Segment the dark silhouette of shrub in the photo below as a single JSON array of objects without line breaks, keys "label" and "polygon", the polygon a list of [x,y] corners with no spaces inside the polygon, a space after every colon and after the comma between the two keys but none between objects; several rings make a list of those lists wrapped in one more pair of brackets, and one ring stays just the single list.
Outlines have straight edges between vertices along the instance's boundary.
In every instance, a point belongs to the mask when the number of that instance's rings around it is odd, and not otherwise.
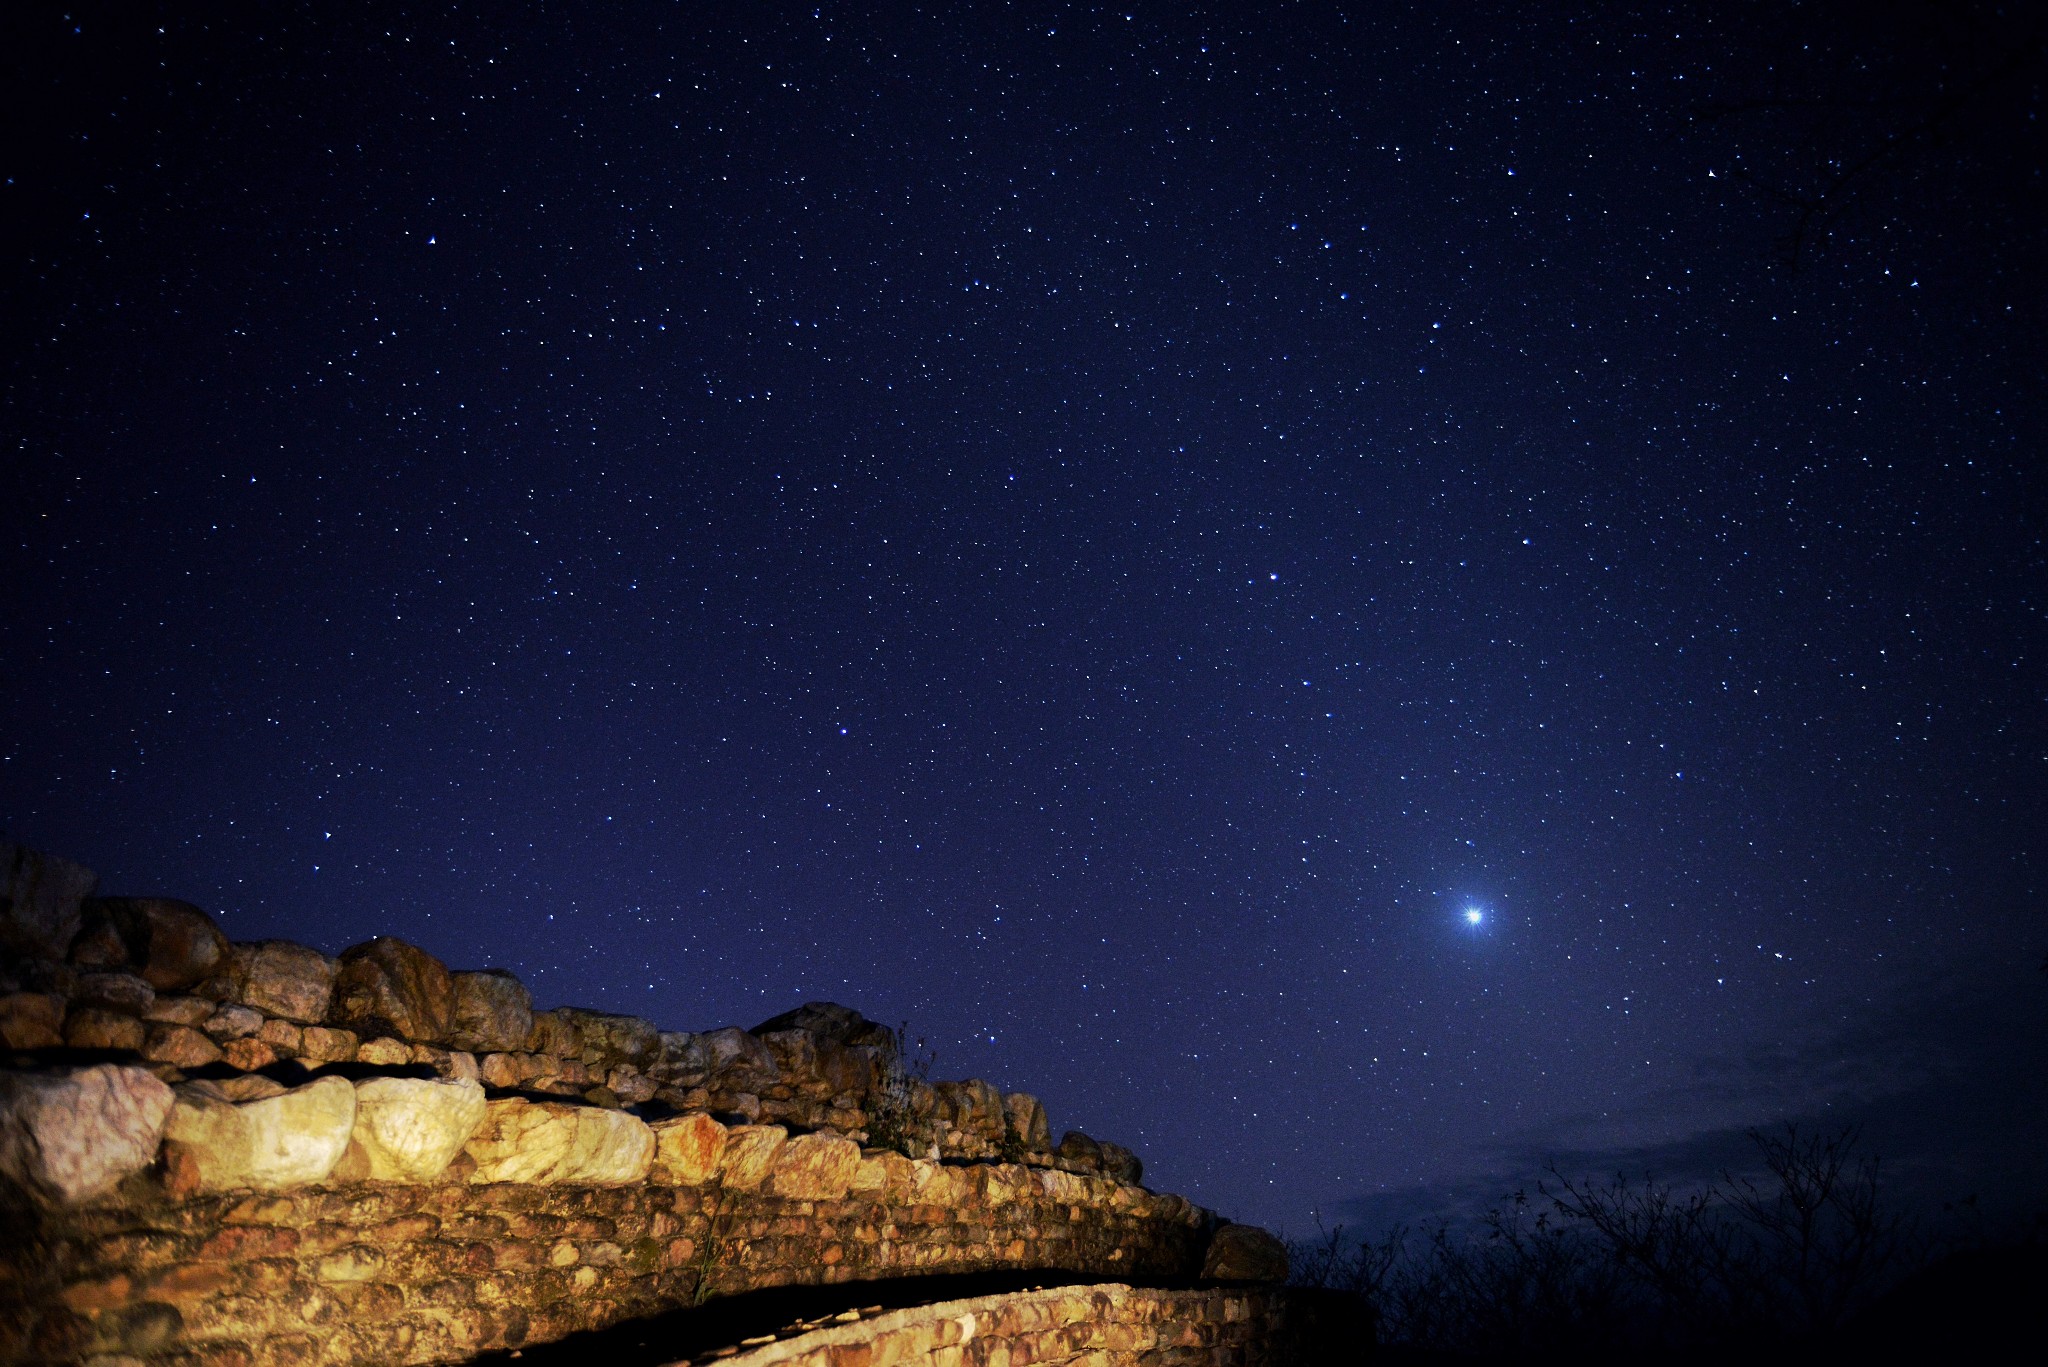
[{"label": "dark silhouette of shrub", "polygon": [[1921,1242],[1903,1217],[1883,1207],[1879,1159],[1860,1155],[1854,1129],[1816,1135],[1791,1126],[1777,1132],[1751,1131],[1761,1169],[1684,1191],[1646,1176],[1598,1181],[1566,1176],[1553,1165],[1533,1196],[1522,1190],[1468,1229],[1442,1223],[1419,1233],[1399,1225],[1377,1240],[1349,1236],[1341,1226],[1291,1250],[1296,1282],[1353,1296],[1369,1308],[1381,1342],[1436,1353],[1588,1360],[1647,1352],[1742,1351],[1762,1355],[1828,1339],[1916,1261]]}]

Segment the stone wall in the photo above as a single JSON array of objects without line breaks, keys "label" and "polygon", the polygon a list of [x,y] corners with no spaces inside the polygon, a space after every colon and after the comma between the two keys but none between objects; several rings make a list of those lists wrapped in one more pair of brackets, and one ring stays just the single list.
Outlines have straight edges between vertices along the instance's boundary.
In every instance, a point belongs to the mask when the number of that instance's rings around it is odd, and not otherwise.
[{"label": "stone wall", "polygon": [[698,1359],[733,1367],[1014,1367],[1084,1363],[1094,1367],[1325,1367],[1361,1360],[1371,1341],[1365,1325],[1325,1301],[1276,1288],[1209,1288],[1170,1290],[1104,1283],[980,1297],[899,1310],[852,1323],[828,1325],[734,1354]]},{"label": "stone wall", "polygon": [[832,1199],[777,1194],[776,1167],[758,1187],[441,1182],[429,1184],[365,1183],[178,1197],[137,1178],[110,1199],[35,1212],[21,1223],[0,1300],[0,1362],[77,1363],[117,1354],[119,1362],[246,1367],[457,1361],[486,1350],[539,1343],[759,1287],[1021,1268],[1146,1279],[1195,1277],[1210,1241],[1207,1216],[1184,1201],[1093,1178],[1005,1165],[956,1166],[887,1157]]},{"label": "stone wall", "polygon": [[284,941],[230,944],[201,909],[163,898],[97,898],[89,871],[0,842],[0,1361],[109,1367],[447,1362],[596,1329],[760,1288],[1011,1270],[1134,1279],[1275,1280],[1286,1267],[1274,1240],[1142,1186],[1130,1151],[1071,1133],[1055,1146],[1038,1101],[979,1081],[929,1083],[905,1068],[893,1035],[846,1008],[815,1003],[749,1030],[663,1031],[641,1019],[566,1008],[537,1012],[517,979],[496,970],[452,972],[414,945],[381,937],[332,956]]},{"label": "stone wall", "polygon": [[475,1081],[497,1093],[549,1097],[651,1115],[702,1112],[733,1120],[835,1132],[925,1157],[1002,1159],[1139,1181],[1143,1170],[1130,1150],[1074,1132],[1054,1143],[1044,1108],[1028,1093],[1005,1094],[984,1080],[929,1081],[909,1066],[892,1031],[845,1007],[815,1002],[749,1029],[663,1030],[649,1020],[567,1006],[537,1011],[525,985],[502,969],[452,970],[416,945],[381,936],[331,955],[286,941],[231,943],[202,908],[164,897],[99,897],[91,871],[0,838],[0,1050],[46,1062],[64,1058],[136,1060],[172,1084],[199,1078],[225,1084],[231,1100],[248,1100],[264,1089],[251,1074],[291,1083],[336,1065]]}]

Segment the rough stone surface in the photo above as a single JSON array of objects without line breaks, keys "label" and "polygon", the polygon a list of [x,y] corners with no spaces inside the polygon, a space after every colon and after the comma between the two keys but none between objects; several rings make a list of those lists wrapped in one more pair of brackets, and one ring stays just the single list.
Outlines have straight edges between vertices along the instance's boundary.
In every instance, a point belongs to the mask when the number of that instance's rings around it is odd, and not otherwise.
[{"label": "rough stone surface", "polygon": [[41,958],[62,960],[80,927],[82,904],[97,888],[97,875],[85,867],[20,845],[0,835],[0,965],[11,959]]},{"label": "rough stone surface", "polygon": [[1041,1289],[940,1302],[858,1317],[720,1357],[721,1367],[1003,1367],[1027,1363],[1072,1364],[1076,1367],[1167,1367],[1171,1364],[1227,1364],[1231,1367],[1337,1367],[1366,1360],[1372,1332],[1360,1308],[1336,1298],[1275,1288],[1159,1289],[1111,1283]]},{"label": "rough stone surface", "polygon": [[477,1082],[390,1077],[358,1081],[352,1143],[363,1152],[365,1179],[380,1181],[423,1182],[437,1179],[482,1124],[487,1110],[483,1089]]},{"label": "rough stone surface", "polygon": [[392,937],[378,937],[345,950],[339,957],[329,1021],[364,1034],[393,1035],[416,1042],[437,1043],[447,1040],[454,1022],[455,994],[452,976],[447,968],[423,949]]},{"label": "rough stone surface", "polygon": [[143,1059],[184,1069],[203,1067],[222,1059],[222,1050],[218,1044],[201,1032],[188,1026],[165,1022],[154,1022],[148,1025],[142,1052]]},{"label": "rough stone surface", "polygon": [[81,927],[70,948],[71,959],[82,967],[124,968],[136,973],[158,991],[181,991],[216,975],[232,953],[227,939],[205,910],[175,898],[92,898],[82,905]]},{"label": "rough stone surface", "polygon": [[510,1098],[488,1102],[486,1118],[465,1149],[476,1165],[469,1180],[475,1183],[583,1184],[600,1186],[642,1182],[647,1177],[653,1161],[656,1138],[646,1123],[627,1113],[586,1106]]},{"label": "rough stone surface", "polygon": [[100,971],[83,973],[78,976],[72,998],[75,1003],[100,1007],[136,1017],[145,1017],[155,1002],[155,991],[144,979],[131,973]]},{"label": "rough stone surface", "polygon": [[0,1172],[14,1187],[42,1200],[69,1203],[100,1196],[153,1161],[173,1102],[171,1089],[142,1068],[102,1063],[96,1066],[40,1072],[0,1072]]},{"label": "rough stone surface", "polygon": [[554,1014],[572,1029],[580,1046],[578,1051],[564,1057],[576,1057],[586,1064],[607,1071],[622,1064],[638,1068],[652,1065],[660,1056],[659,1032],[652,1022],[636,1017],[572,1008],[559,1008]]},{"label": "rough stone surface", "polygon": [[1012,1130],[1027,1152],[1042,1153],[1050,1151],[1052,1147],[1048,1117],[1043,1106],[1035,1096],[1023,1093],[1014,1093],[1003,1097],[1003,1104]]},{"label": "rough stone surface", "polygon": [[1289,1271],[1287,1249],[1280,1240],[1262,1228],[1226,1222],[1215,1230],[1205,1256],[1202,1275],[1205,1280],[1239,1282],[1285,1282]]},{"label": "rough stone surface", "polygon": [[100,1007],[73,1005],[67,1014],[64,1029],[64,1043],[68,1048],[87,1051],[140,1052],[146,1040],[146,1026],[132,1015]]},{"label": "rough stone surface", "polygon": [[36,992],[13,992],[0,997],[0,1045],[11,1050],[30,1050],[59,1047],[63,1042],[63,1000],[56,995]]},{"label": "rough stone surface", "polygon": [[306,1024],[317,1024],[325,1020],[332,994],[336,967],[334,960],[310,947],[274,940],[233,945],[227,972],[227,995],[238,1003],[264,1013]]},{"label": "rough stone surface", "polygon": [[720,1166],[720,1180],[724,1186],[739,1190],[758,1188],[767,1176],[777,1154],[787,1140],[787,1132],[780,1126],[741,1125],[728,1128]]},{"label": "rough stone surface", "polygon": [[454,999],[452,1027],[448,1041],[459,1049],[482,1053],[522,1050],[532,1028],[533,1014],[530,992],[515,976],[502,970],[456,972],[452,975]]},{"label": "rough stone surface", "polygon": [[847,1195],[861,1157],[859,1146],[851,1140],[833,1135],[814,1133],[789,1138],[775,1155],[767,1179],[768,1189],[776,1195],[804,1200],[837,1200]]},{"label": "rough stone surface", "polygon": [[894,1033],[886,1027],[869,1020],[856,1010],[836,1003],[818,1002],[806,1004],[777,1016],[755,1027],[751,1033],[760,1036],[787,1030],[800,1030],[850,1046],[870,1046],[895,1047]]},{"label": "rough stone surface", "polygon": [[1118,1182],[1134,1186],[1141,1183],[1143,1174],[1142,1162],[1133,1151],[1126,1147],[1109,1141],[1099,1141],[1101,1170],[1104,1175]]},{"label": "rough stone surface", "polygon": [[694,1186],[708,1182],[717,1176],[726,1145],[727,1127],[708,1114],[695,1113],[652,1122],[657,1144],[649,1179],[655,1182]]},{"label": "rough stone surface", "polygon": [[238,1189],[275,1190],[320,1181],[328,1176],[348,1146],[355,1116],[356,1088],[342,1077],[324,1077],[271,1098],[237,1105],[203,1084],[181,1087],[166,1130],[166,1157],[185,1173],[194,1190],[214,1191]]}]

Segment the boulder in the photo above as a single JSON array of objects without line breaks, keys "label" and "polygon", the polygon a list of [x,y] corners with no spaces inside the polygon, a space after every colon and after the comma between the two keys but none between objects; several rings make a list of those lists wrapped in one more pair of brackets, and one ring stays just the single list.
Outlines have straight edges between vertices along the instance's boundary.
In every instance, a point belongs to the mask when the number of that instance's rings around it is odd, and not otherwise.
[{"label": "boulder", "polygon": [[101,1007],[121,1014],[142,1017],[147,1016],[155,1001],[155,991],[144,979],[131,973],[95,971],[79,974],[73,998],[76,1004]]},{"label": "boulder", "polygon": [[69,1048],[133,1053],[141,1051],[146,1037],[146,1028],[143,1022],[133,1016],[99,1007],[73,1005],[67,1014],[64,1030],[64,1042]]},{"label": "boulder", "polygon": [[416,1042],[437,1043],[447,1039],[454,1023],[454,984],[449,970],[425,950],[393,937],[378,937],[343,951],[339,958],[328,1021],[366,1034],[393,1035]]},{"label": "boulder", "polygon": [[777,1067],[773,1055],[757,1036],[736,1027],[725,1028],[693,1035],[690,1042],[693,1063],[707,1074],[734,1072],[761,1075],[768,1078],[777,1077]]},{"label": "boulder", "polygon": [[245,1189],[274,1190],[324,1180],[347,1148],[355,1124],[356,1090],[346,1079],[329,1076],[262,1100],[239,1104],[223,1099],[219,1090],[200,1083],[181,1086],[165,1132],[166,1160],[189,1176],[192,1189],[202,1191]]},{"label": "boulder", "polygon": [[223,1054],[220,1046],[201,1032],[189,1026],[160,1021],[149,1023],[141,1053],[146,1060],[186,1069],[198,1068],[220,1060]]},{"label": "boulder", "polygon": [[559,1008],[554,1014],[570,1026],[580,1045],[579,1052],[565,1057],[576,1057],[601,1073],[623,1064],[642,1070],[652,1066],[661,1056],[659,1032],[652,1022],[641,1018],[576,1008]]},{"label": "boulder", "polygon": [[0,1046],[12,1050],[26,1050],[59,1047],[63,1042],[62,1032],[64,1004],[61,998],[47,993],[15,992],[0,996]]},{"label": "boulder", "polygon": [[316,1064],[355,1061],[359,1043],[358,1037],[351,1031],[326,1027],[308,1026],[301,1032],[300,1055],[305,1062]]},{"label": "boulder", "polygon": [[1048,1153],[1052,1148],[1047,1113],[1037,1098],[1029,1094],[1015,1093],[1003,1097],[1003,1104],[1010,1128],[1028,1153]]},{"label": "boulder", "polygon": [[775,1195],[802,1200],[837,1200],[846,1196],[861,1159],[860,1147],[853,1141],[836,1135],[813,1133],[789,1138],[774,1156],[767,1178],[768,1189]]},{"label": "boulder", "polygon": [[319,1024],[327,1017],[337,968],[334,960],[316,950],[287,941],[273,940],[233,945],[227,970],[227,995],[231,1000],[269,1015],[285,1018],[304,1024]]},{"label": "boulder", "polygon": [[1288,1253],[1285,1244],[1271,1233],[1258,1227],[1226,1222],[1215,1229],[1205,1256],[1202,1274],[1203,1281],[1282,1283],[1286,1281],[1289,1271]]},{"label": "boulder", "polygon": [[352,1138],[365,1160],[364,1178],[383,1181],[424,1182],[438,1178],[481,1126],[487,1110],[483,1089],[477,1082],[381,1077],[356,1082],[356,1106]]},{"label": "boulder", "polygon": [[217,1007],[202,1023],[203,1031],[217,1041],[223,1042],[256,1035],[267,1020],[262,1013],[249,1007],[229,1004]]},{"label": "boulder", "polygon": [[626,1185],[646,1180],[656,1150],[654,1133],[645,1122],[627,1113],[558,1102],[532,1102],[519,1098],[488,1101],[484,1122],[464,1148],[476,1165],[469,1179],[473,1183],[515,1182],[541,1184],[569,1183],[608,1186]]},{"label": "boulder", "polygon": [[1132,1186],[1141,1185],[1143,1171],[1142,1163],[1132,1150],[1108,1141],[1101,1141],[1099,1145],[1101,1169],[1103,1175],[1117,1182]]},{"label": "boulder", "polygon": [[720,1180],[725,1187],[736,1189],[751,1189],[759,1187],[767,1176],[777,1154],[787,1140],[787,1132],[780,1126],[742,1125],[728,1128],[719,1171]]},{"label": "boulder", "polygon": [[219,1009],[217,1003],[201,997],[186,995],[170,995],[158,994],[144,1015],[147,1020],[186,1026],[199,1026],[211,1017]]},{"label": "boulder", "polygon": [[1063,1135],[1054,1153],[1071,1171],[1098,1172],[1102,1171],[1102,1147],[1099,1142],[1079,1131],[1070,1131]]},{"label": "boulder", "polygon": [[448,1041],[457,1048],[479,1053],[523,1050],[533,1025],[532,999],[528,990],[511,972],[491,969],[453,973],[453,1021]]},{"label": "boulder", "polygon": [[105,1064],[56,1072],[0,1072],[0,1176],[36,1199],[69,1204],[104,1194],[154,1160],[174,1100],[172,1090],[141,1067]]},{"label": "boulder", "polygon": [[82,904],[97,888],[98,875],[78,864],[22,846],[0,835],[0,963],[21,959],[63,960],[80,927]]},{"label": "boulder", "polygon": [[896,1032],[868,1019],[852,1008],[829,1002],[806,1003],[756,1026],[751,1033],[760,1036],[787,1030],[798,1030],[848,1046],[878,1046],[892,1048],[896,1045]]},{"label": "boulder", "polygon": [[650,1180],[671,1185],[699,1185],[709,1182],[718,1174],[726,1143],[727,1128],[709,1114],[695,1113],[653,1122],[652,1127],[656,1137],[656,1146]]},{"label": "boulder", "polygon": [[229,960],[231,949],[226,937],[205,911],[190,903],[170,898],[92,898],[82,905],[81,927],[70,948],[71,961],[83,968],[126,969],[139,975],[158,991],[181,991],[216,975]]}]

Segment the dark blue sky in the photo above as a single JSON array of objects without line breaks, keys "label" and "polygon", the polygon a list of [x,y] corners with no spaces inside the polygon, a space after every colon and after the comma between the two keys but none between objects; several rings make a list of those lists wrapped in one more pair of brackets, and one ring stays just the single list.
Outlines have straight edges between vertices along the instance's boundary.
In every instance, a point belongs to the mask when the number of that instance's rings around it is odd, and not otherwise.
[{"label": "dark blue sky", "polygon": [[127,6],[22,6],[7,22],[5,311],[0,825],[102,870],[109,888],[199,900],[238,938],[286,936],[334,950],[378,932],[521,973],[538,996],[708,1029],[829,997],[928,1037],[939,1069],[1040,1093],[1062,1125],[1131,1143],[1159,1186],[1291,1231],[1514,1186],[1542,1161],[1708,1163],[1747,1124],[1860,1119],[1926,1195],[2041,1196],[2048,1028],[2044,664],[2043,63],[2030,10],[1849,5],[1455,6],[814,9],[707,17],[693,7],[270,6],[197,18]]}]

